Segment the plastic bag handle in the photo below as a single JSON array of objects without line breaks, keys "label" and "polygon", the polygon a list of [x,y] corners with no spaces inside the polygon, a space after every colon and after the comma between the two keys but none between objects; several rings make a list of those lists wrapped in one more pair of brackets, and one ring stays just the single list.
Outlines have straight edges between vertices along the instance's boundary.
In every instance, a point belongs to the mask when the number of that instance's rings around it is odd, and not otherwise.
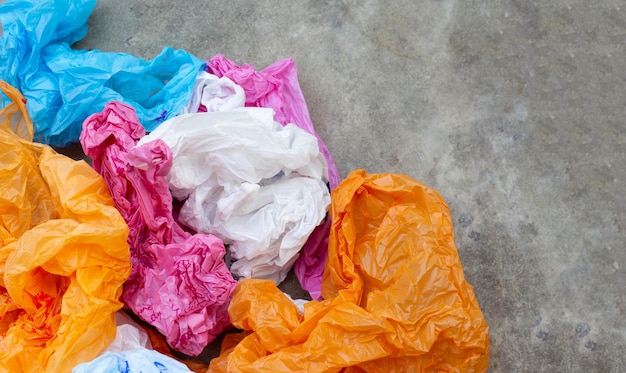
[{"label": "plastic bag handle", "polygon": [[0,110],[0,127],[8,130],[14,133],[21,138],[27,141],[33,141],[34,132],[33,125],[26,107],[26,100],[19,90],[10,85],[4,81],[0,80],[0,88],[2,91],[12,102]]}]

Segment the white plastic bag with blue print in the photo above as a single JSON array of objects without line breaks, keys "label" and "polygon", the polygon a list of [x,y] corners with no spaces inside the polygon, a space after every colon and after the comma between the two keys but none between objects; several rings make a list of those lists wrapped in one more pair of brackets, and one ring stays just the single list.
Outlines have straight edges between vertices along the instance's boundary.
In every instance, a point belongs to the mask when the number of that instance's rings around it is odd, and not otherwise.
[{"label": "white plastic bag with blue print", "polygon": [[156,373],[169,372],[167,373],[191,372],[186,365],[174,359],[153,350],[143,349],[119,352],[107,352],[90,362],[80,364],[71,371],[74,373],[109,373],[113,372],[128,373]]}]

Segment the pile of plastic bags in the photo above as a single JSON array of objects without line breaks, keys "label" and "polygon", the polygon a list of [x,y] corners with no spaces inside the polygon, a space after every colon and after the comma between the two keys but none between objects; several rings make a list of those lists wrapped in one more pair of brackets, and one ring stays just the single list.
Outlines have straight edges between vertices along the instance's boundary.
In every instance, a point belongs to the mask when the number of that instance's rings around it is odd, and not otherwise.
[{"label": "pile of plastic bags", "polygon": [[[294,371],[315,372],[486,371],[489,360],[489,330],[464,273],[456,250],[449,209],[437,192],[404,175],[352,172],[342,181],[331,155],[312,125],[293,59],[284,59],[258,72],[251,64],[237,65],[220,54],[206,61],[168,47],[151,62],[125,54],[72,50],[71,45],[86,35],[86,22],[96,1],[46,0],[42,1],[10,0],[0,3],[0,75],[2,92],[0,108],[0,221],[0,371],[31,372],[159,372],[163,371],[232,372]],[[293,299],[276,287],[292,270],[312,300]],[[79,141],[91,164],[59,155],[50,146],[64,146]],[[223,338],[221,355],[208,362],[195,359],[214,339]]]}]

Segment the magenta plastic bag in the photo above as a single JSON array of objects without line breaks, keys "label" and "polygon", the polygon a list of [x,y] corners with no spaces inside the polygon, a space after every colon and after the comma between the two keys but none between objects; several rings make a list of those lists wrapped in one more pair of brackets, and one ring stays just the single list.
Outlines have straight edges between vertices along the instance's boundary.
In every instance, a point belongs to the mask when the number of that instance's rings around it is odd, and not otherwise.
[{"label": "magenta plastic bag", "polygon": [[[210,59],[208,66],[208,71],[220,77],[225,76],[244,88],[246,99],[246,106],[266,107],[274,109],[275,113],[274,120],[284,125],[292,123],[318,138],[319,147],[327,162],[330,188],[332,190],[337,186],[340,180],[340,176],[335,163],[328,149],[314,129],[302,91],[298,82],[297,73],[297,68],[293,59],[287,58],[276,62],[261,71],[256,71],[253,65],[245,64],[240,66],[220,54]],[[299,280],[302,287],[309,292],[315,300],[321,296],[321,279],[326,258],[330,224],[328,222],[321,225],[314,231],[302,250],[300,256],[294,266],[294,271]]]},{"label": "magenta plastic bag", "polygon": [[139,122],[133,108],[118,102],[107,103],[104,111],[92,115],[84,122],[80,140],[85,153],[93,159],[93,166],[105,179],[118,209],[128,224],[130,230],[129,243],[131,250],[132,270],[130,278],[125,285],[122,299],[129,308],[140,317],[154,326],[162,333],[173,348],[188,355],[198,355],[206,345],[229,326],[227,310],[231,295],[236,284],[223,260],[225,249],[221,240],[214,236],[205,234],[192,235],[181,228],[173,219],[171,195],[165,178],[172,164],[171,151],[163,141],[154,141],[139,147],[135,147],[138,140],[145,135],[145,130]]},{"label": "magenta plastic bag", "polygon": [[313,299],[321,299],[321,294],[322,278],[327,257],[327,253],[329,233],[331,222],[328,216],[325,221],[321,224],[312,232],[304,246],[293,268],[294,272],[300,283],[303,289],[307,290]]}]

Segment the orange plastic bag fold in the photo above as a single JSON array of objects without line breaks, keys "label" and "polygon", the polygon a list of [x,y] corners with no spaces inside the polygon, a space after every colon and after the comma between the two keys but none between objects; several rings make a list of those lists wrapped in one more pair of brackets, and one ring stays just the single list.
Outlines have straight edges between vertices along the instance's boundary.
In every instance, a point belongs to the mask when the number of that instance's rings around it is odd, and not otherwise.
[{"label": "orange plastic bag fold", "polygon": [[236,288],[229,311],[231,322],[248,333],[238,344],[224,346],[221,356],[211,362],[208,372],[418,372],[442,371],[451,372],[480,372],[488,370],[489,342],[488,328],[470,285],[465,281],[462,266],[454,243],[453,226],[448,206],[437,192],[406,176],[392,174],[370,175],[361,170],[351,173],[331,195],[331,227],[328,258],[323,280],[323,301],[308,303],[302,316],[293,304],[272,282],[260,280],[243,280]]},{"label": "orange plastic bag fold", "polygon": [[130,257],[127,242],[128,228],[113,203],[103,179],[85,161],[75,161],[57,153],[47,146],[30,142],[32,138],[32,126],[19,92],[1,81],[0,87],[14,102],[0,112],[0,372],[68,372],[79,363],[92,360],[108,346],[115,336],[115,312],[123,306],[119,301],[123,284],[130,272]]}]

